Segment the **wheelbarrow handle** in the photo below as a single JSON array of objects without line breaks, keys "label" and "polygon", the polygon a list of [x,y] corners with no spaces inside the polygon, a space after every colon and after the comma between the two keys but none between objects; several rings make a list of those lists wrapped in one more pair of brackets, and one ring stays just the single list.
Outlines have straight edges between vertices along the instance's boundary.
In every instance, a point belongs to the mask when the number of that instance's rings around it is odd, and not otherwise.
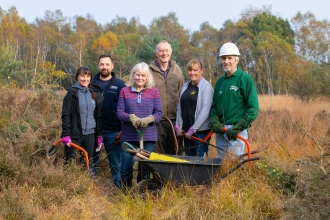
[{"label": "wheelbarrow handle", "polygon": [[[249,142],[243,137],[242,136],[237,134],[236,136],[237,138],[242,140],[246,144],[248,153],[248,157],[249,159],[252,158],[251,154],[251,150]],[[207,143],[207,140],[210,139],[213,133],[211,130],[204,139],[201,139],[194,136],[191,136],[192,139],[197,140],[204,143]],[[227,130],[227,128],[224,128],[225,133]],[[251,164],[251,161],[248,161],[249,164]]]},{"label": "wheelbarrow handle", "polygon": [[254,158],[249,158],[245,160],[242,161],[230,170],[224,174],[219,178],[217,182],[219,182],[223,179],[228,176],[236,170],[244,165],[246,162],[251,163],[253,161],[259,160],[261,158],[259,157],[252,157]]},{"label": "wheelbarrow handle", "polygon": [[139,154],[145,157],[150,157],[150,153],[145,152],[143,149],[139,149],[139,148],[135,150],[129,149],[124,150],[131,155],[134,156],[138,154]]},{"label": "wheelbarrow handle", "polygon": [[[78,145],[72,142],[70,142],[70,146],[71,146],[79,150],[84,154],[85,160],[85,165],[87,170],[89,170],[89,162],[88,155],[85,149],[84,149]],[[55,141],[53,145],[51,146],[47,152],[51,152],[59,143],[62,143],[62,139],[58,139],[60,140]]]}]

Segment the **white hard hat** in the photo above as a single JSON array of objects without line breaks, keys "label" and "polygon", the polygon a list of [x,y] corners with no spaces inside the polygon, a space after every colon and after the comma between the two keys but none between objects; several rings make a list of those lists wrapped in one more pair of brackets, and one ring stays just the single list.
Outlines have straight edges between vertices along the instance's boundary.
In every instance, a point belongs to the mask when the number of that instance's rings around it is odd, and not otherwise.
[{"label": "white hard hat", "polygon": [[225,43],[220,49],[219,56],[233,55],[237,56],[241,55],[240,54],[238,47],[233,43],[227,42],[229,43]]}]

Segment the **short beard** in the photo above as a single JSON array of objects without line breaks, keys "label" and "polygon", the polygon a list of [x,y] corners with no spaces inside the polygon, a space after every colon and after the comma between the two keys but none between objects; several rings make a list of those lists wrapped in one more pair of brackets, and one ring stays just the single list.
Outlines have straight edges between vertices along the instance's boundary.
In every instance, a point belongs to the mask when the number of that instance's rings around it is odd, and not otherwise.
[{"label": "short beard", "polygon": [[223,71],[224,69],[225,73],[230,74],[234,73],[232,72],[234,71],[235,73],[234,69],[236,68],[233,67],[227,70],[223,67]]},{"label": "short beard", "polygon": [[107,78],[111,73],[111,72],[105,69],[102,69],[102,71],[100,71],[100,75],[104,78]]}]

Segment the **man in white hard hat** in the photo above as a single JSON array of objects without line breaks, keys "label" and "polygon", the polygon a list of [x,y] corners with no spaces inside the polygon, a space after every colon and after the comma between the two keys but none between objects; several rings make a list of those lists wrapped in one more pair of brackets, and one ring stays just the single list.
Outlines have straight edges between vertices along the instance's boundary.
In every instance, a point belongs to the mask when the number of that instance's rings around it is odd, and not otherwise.
[{"label": "man in white hard hat", "polygon": [[[225,74],[218,79],[214,88],[214,94],[212,106],[210,112],[210,117],[209,126],[214,134],[216,132],[216,144],[218,148],[218,157],[223,158],[227,150],[237,156],[244,154],[245,143],[236,137],[237,133],[247,139],[248,139],[248,134],[247,130],[258,115],[259,109],[258,98],[255,84],[251,76],[243,71],[237,66],[239,61],[240,52],[236,45],[232,43],[225,43],[220,49],[220,55],[222,64]],[[228,128],[227,132],[224,132],[224,128]]]}]

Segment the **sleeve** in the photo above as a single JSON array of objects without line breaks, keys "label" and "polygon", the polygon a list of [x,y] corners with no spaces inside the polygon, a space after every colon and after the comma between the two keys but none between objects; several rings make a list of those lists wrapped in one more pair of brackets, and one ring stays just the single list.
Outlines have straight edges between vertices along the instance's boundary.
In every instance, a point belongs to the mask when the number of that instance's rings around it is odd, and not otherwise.
[{"label": "sleeve", "polygon": [[256,119],[259,113],[258,95],[257,94],[256,86],[252,78],[252,77],[249,76],[247,80],[246,86],[246,90],[245,101],[247,107],[245,112],[244,119],[250,124]]},{"label": "sleeve", "polygon": [[195,132],[200,128],[209,117],[210,110],[213,102],[213,94],[214,92],[212,87],[211,84],[206,84],[206,85],[202,90],[200,96],[201,94],[201,99],[202,103],[201,104],[201,108],[197,116],[193,125],[194,131]]},{"label": "sleeve", "polygon": [[[176,121],[175,125],[180,126],[178,127],[182,128],[183,121],[182,117],[181,106],[181,97],[183,93],[186,90],[184,89],[185,90],[181,90],[180,93],[180,94],[177,107],[176,120]],[[186,84],[185,87],[186,88]]]},{"label": "sleeve", "polygon": [[120,90],[120,92],[118,102],[117,109],[117,113],[116,113],[119,120],[123,122],[129,122],[129,115],[130,114],[126,113],[125,104],[125,93],[124,89],[125,87]]},{"label": "sleeve", "polygon": [[102,103],[103,97],[99,94],[97,92],[96,96],[97,94],[96,103],[96,107],[94,115],[95,115],[96,127],[96,132],[97,136],[101,136],[102,134],[102,122],[101,118],[102,114]]},{"label": "sleeve", "polygon": [[160,94],[158,89],[156,88],[153,89],[155,90],[154,97],[154,107],[153,112],[154,122],[157,123],[161,121],[163,113],[162,110],[162,106]]},{"label": "sleeve", "polygon": [[184,79],[182,71],[180,67],[178,67],[179,71],[179,81],[178,86],[179,86],[178,90],[181,94],[181,89],[184,83]]},{"label": "sleeve", "polygon": [[214,88],[212,103],[211,105],[209,117],[212,118],[214,116],[218,116],[217,112],[216,103],[216,94],[218,94],[218,82],[217,82]]},{"label": "sleeve", "polygon": [[62,132],[61,137],[70,136],[71,132],[71,120],[70,122],[71,114],[72,106],[71,108],[72,103],[71,100],[71,96],[68,92],[63,99],[62,110],[62,117],[61,115],[62,123]]}]

